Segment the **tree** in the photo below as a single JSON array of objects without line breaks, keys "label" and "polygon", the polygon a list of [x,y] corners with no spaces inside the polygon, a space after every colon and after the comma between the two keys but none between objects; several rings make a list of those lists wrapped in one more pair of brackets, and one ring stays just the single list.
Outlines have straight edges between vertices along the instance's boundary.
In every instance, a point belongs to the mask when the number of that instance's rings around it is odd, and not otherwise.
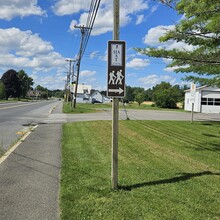
[{"label": "tree", "polygon": [[3,74],[3,75],[1,79],[4,84],[5,88],[5,96],[6,100],[11,96],[16,98],[21,96],[20,95],[21,91],[20,84],[21,86],[20,81],[18,77],[18,73],[15,70],[11,69],[7,71]]},{"label": "tree", "polygon": [[139,105],[140,107],[140,104],[144,102],[145,100],[145,93],[143,92],[139,92],[141,93],[137,93],[135,96],[135,100]]},{"label": "tree", "polygon": [[49,90],[46,88],[42,86],[39,85],[34,89],[37,90],[41,92],[40,94],[40,98],[43,99],[47,99],[48,97]]},{"label": "tree", "polygon": [[165,82],[161,82],[163,83],[156,85],[153,89],[153,99],[157,107],[166,108],[177,108],[177,102],[180,101],[180,90],[179,86],[171,86],[170,83]]},{"label": "tree", "polygon": [[21,96],[24,98],[29,90],[30,90],[31,86],[35,83],[33,83],[33,79],[26,74],[24,70],[20,70],[18,73],[18,77],[20,81],[21,85]]},{"label": "tree", "polygon": [[42,87],[44,86],[38,85],[37,85],[35,89],[42,92],[47,92],[47,88]]},{"label": "tree", "polygon": [[64,96],[64,90],[54,90],[53,93],[54,91],[54,96],[58,98],[63,98]]},{"label": "tree", "polygon": [[[172,59],[172,61],[167,67],[176,67],[175,72],[182,72],[190,74],[184,79],[191,81],[197,82],[201,84],[215,84],[220,85],[220,13],[220,0],[181,0],[177,1],[173,0],[160,0],[164,3],[171,7],[176,9],[179,14],[183,14],[184,18],[177,24],[173,30],[168,30],[164,36],[160,38],[161,43],[173,40],[177,42],[182,42],[188,45],[192,46],[193,50],[177,49],[172,49],[149,47],[145,49],[136,48],[137,51],[150,57],[165,58]],[[197,76],[191,75],[192,73],[197,73]]]},{"label": "tree", "polygon": [[5,97],[5,88],[4,84],[0,79],[0,99],[4,99]]},{"label": "tree", "polygon": [[148,101],[152,101],[153,97],[153,92],[151,88],[150,88],[146,90],[145,91],[145,100]]},{"label": "tree", "polygon": [[134,95],[133,88],[130,86],[126,86],[126,95],[124,99],[122,100],[126,103],[130,103],[128,102],[134,101]]}]

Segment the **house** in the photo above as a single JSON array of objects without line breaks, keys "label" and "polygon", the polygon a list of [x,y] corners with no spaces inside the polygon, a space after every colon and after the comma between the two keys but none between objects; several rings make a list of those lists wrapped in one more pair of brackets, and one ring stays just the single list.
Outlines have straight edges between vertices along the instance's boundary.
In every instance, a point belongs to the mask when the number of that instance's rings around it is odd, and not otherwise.
[{"label": "house", "polygon": [[[203,86],[196,88],[195,92],[194,103],[194,112],[209,113],[219,113],[220,115],[220,88],[207,86]],[[190,88],[189,90],[185,90],[185,94],[184,109],[187,111],[191,111],[192,109],[192,99],[190,91]]]},{"label": "house", "polygon": [[92,104],[97,103],[103,103],[103,97],[101,93],[99,91],[95,90],[90,96],[90,100]]},{"label": "house", "polygon": [[36,99],[40,98],[42,92],[38,90],[34,89],[36,90],[28,90],[27,94],[25,95],[28,97],[33,98],[31,99]]},{"label": "house", "polygon": [[[77,91],[76,102],[79,103],[89,103],[91,102],[90,99],[91,85],[78,84]],[[75,84],[74,84],[70,86],[71,93],[74,94],[75,90]]]},{"label": "house", "polygon": [[[76,102],[79,103],[107,103],[111,102],[111,99],[102,95],[98,90],[96,90],[92,89],[91,85],[78,84],[77,91]],[[74,96],[75,88],[75,84],[71,84],[70,87],[71,94]]]},{"label": "house", "polygon": [[111,101],[111,99],[107,97],[102,95],[98,90],[93,90],[93,92],[91,92],[90,99],[92,104],[97,103],[110,103]]}]

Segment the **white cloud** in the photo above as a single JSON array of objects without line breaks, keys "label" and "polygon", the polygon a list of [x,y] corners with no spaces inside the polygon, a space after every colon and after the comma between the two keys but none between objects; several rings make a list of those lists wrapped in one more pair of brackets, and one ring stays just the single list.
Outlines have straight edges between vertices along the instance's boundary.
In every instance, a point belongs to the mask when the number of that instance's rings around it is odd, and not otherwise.
[{"label": "white cloud", "polygon": [[126,67],[134,68],[138,69],[139,68],[143,68],[149,65],[150,63],[149,59],[135,58],[133,59],[126,64]]},{"label": "white cloud", "polygon": [[33,74],[29,76],[32,77],[34,81],[35,82],[34,87],[38,85],[40,85],[44,87],[46,87],[50,89],[59,89],[63,90],[64,88],[64,83],[66,79],[66,75],[64,74],[61,75],[58,71],[57,73],[53,75],[49,74],[41,76],[39,74],[33,73]]},{"label": "white cloud", "polygon": [[96,73],[96,71],[84,70],[80,72],[80,76],[83,77],[87,77],[94,76]]},{"label": "white cloud", "polygon": [[33,71],[44,71],[46,72],[51,70],[54,68],[59,68],[65,66],[65,58],[60,55],[59,53],[55,52],[53,47],[51,43],[40,38],[38,34],[33,34],[30,30],[26,31],[22,31],[17,28],[11,28],[7,29],[0,29],[0,63],[1,69],[10,68],[32,68]]},{"label": "white cloud", "polygon": [[144,19],[144,15],[138,15],[137,18],[136,25],[138,25],[142,23]]},{"label": "white cloud", "polygon": [[177,69],[179,68],[176,66],[174,67],[168,67],[164,68],[164,71],[167,72],[173,72]]},{"label": "white cloud", "polygon": [[142,87],[147,88],[145,89],[150,88],[156,85],[156,84],[160,84],[163,81],[168,82],[172,85],[174,85],[176,81],[176,79],[171,76],[167,75],[159,75],[154,74],[144,77],[138,79],[138,81]]},{"label": "white cloud", "polygon": [[69,28],[71,32],[72,31],[75,30],[75,25],[77,25],[77,21],[76,20],[72,20]]},{"label": "white cloud", "polygon": [[[113,30],[113,15],[112,0],[103,0],[100,5],[94,25],[93,29],[91,33],[93,35],[99,35]],[[148,9],[148,5],[146,1],[142,0],[121,0],[120,15],[120,26],[123,27],[129,24],[132,20],[134,15],[139,12],[143,10]],[[89,7],[81,7],[84,11],[80,16],[78,23],[78,25],[85,25],[88,17],[88,11]],[[70,30],[73,31],[74,29],[72,25],[70,25]],[[58,3],[64,2],[66,0],[60,0]],[[77,5],[77,2],[81,2],[81,0],[77,0],[76,3]],[[139,22],[141,22],[141,16],[140,18]],[[74,13],[73,9],[71,13]]]},{"label": "white cloud", "polygon": [[69,15],[80,12],[82,10],[88,10],[90,5],[90,1],[86,0],[58,0],[52,8],[55,14],[59,16],[68,15]]},{"label": "white cloud", "polygon": [[170,40],[166,42],[161,42],[160,43],[159,38],[165,35],[167,31],[174,30],[175,26],[176,25],[170,25],[168,26],[157,26],[149,30],[143,39],[144,43],[150,46],[162,47],[167,49],[168,50],[176,49],[183,50],[183,49],[186,50],[190,51],[196,48],[183,42],[178,42],[174,40]]},{"label": "white cloud", "polygon": [[93,52],[89,55],[90,59],[92,59],[97,57],[99,53],[99,51],[95,51]]},{"label": "white cloud", "polygon": [[172,30],[176,27],[173,25],[169,25],[171,26],[157,26],[153,28],[150,29],[146,35],[143,40],[144,40],[144,43],[152,46],[158,45],[160,42],[159,43],[159,38],[164,35],[167,31]]},{"label": "white cloud", "polygon": [[181,68],[186,68],[190,66],[188,65],[183,65],[185,66],[180,66],[168,67],[164,68],[164,71],[167,72],[174,72],[176,69]]},{"label": "white cloud", "polygon": [[37,15],[41,16],[46,15],[46,12],[41,9],[37,4],[38,1],[36,0],[7,0],[3,1],[0,1],[0,19],[10,20],[14,18],[15,17],[24,17],[32,15]]},{"label": "white cloud", "polygon": [[159,5],[155,5],[150,9],[152,13],[156,11],[158,9]]}]

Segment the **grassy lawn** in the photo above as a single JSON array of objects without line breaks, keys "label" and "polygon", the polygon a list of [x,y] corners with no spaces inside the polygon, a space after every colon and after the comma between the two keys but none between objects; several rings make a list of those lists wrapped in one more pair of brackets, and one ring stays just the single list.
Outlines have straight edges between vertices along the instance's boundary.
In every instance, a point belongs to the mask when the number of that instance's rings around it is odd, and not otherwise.
[{"label": "grassy lawn", "polygon": [[197,220],[220,219],[220,160],[219,156],[220,148],[220,123],[208,122],[196,122],[192,125],[188,122],[162,121],[119,121],[119,191],[110,190],[111,160],[111,121],[94,121],[92,122],[68,123],[63,126],[61,187],[60,202],[63,220],[70,219],[78,220],[85,219],[100,219],[119,220],[124,219],[175,220]]},{"label": "grassy lawn", "polygon": [[101,110],[97,110],[97,108],[103,108],[101,107],[105,108],[109,106],[101,104],[100,105],[92,104],[84,104],[78,103],[76,104],[76,108],[73,108],[70,103],[68,103],[64,102],[63,105],[63,113],[70,113],[74,114],[83,113],[92,113],[100,111]]},{"label": "grassy lawn", "polygon": [[[101,109],[108,109],[112,108],[112,103],[106,104],[93,104],[87,103],[89,104],[81,103],[77,103],[75,109],[73,109],[70,103],[63,102],[63,112],[66,113],[93,113],[99,111],[101,111]],[[162,110],[167,111],[165,110],[172,111],[185,111],[182,109],[169,109],[154,107],[149,104],[141,104],[140,106],[136,103],[128,103],[130,104],[125,104],[125,107],[127,109],[131,109],[150,110]],[[124,108],[123,104],[120,101],[119,106],[119,108],[122,109]]]}]

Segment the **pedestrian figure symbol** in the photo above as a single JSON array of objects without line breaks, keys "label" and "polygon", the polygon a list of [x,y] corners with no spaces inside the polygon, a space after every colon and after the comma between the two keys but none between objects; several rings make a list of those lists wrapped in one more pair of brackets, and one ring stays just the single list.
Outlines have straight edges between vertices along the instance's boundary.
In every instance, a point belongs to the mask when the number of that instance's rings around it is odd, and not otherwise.
[{"label": "pedestrian figure symbol", "polygon": [[113,72],[110,72],[109,76],[110,78],[108,84],[115,84],[116,75],[115,77],[115,71],[111,71]]},{"label": "pedestrian figure symbol", "polygon": [[122,85],[122,81],[124,78],[123,73],[122,75],[122,70],[121,70],[117,71],[117,72],[115,75],[115,71],[111,71],[109,75],[109,80],[108,84],[115,85]]},{"label": "pedestrian figure symbol", "polygon": [[117,74],[116,83],[117,84],[122,85],[122,81],[124,77],[122,74],[122,70],[118,70],[120,71],[117,71],[116,76]]}]

